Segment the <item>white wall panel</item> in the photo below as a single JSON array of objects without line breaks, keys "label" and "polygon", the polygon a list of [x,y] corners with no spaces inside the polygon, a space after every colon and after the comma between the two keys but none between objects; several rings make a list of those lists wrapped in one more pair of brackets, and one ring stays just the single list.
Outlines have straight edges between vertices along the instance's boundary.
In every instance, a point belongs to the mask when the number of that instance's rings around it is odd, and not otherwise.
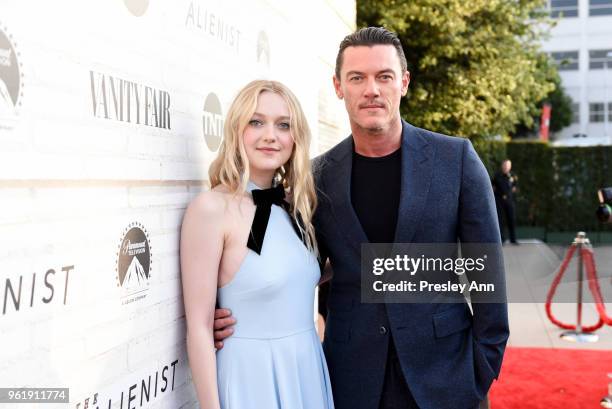
[{"label": "white wall panel", "polygon": [[[69,387],[69,405],[27,404],[27,408],[109,408],[126,407],[131,393],[136,407],[163,408],[199,408],[192,385],[185,346],[185,324],[179,268],[179,233],[184,210],[191,199],[208,185],[208,167],[216,155],[218,129],[204,129],[204,118],[222,121],[238,88],[259,77],[284,81],[298,96],[313,130],[312,157],[334,145],[349,133],[345,110],[334,94],[331,80],[339,40],[355,28],[355,0],[252,0],[91,0],[26,1],[2,0],[0,4],[0,341],[0,387]],[[151,394],[147,402],[141,391],[151,378]]]}]

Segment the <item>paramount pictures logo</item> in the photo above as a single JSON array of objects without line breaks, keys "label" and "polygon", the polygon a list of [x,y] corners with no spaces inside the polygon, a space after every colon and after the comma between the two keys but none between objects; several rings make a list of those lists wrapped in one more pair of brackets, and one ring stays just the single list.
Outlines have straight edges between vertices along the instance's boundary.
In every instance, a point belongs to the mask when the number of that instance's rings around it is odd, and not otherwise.
[{"label": "paramount pictures logo", "polygon": [[117,271],[117,285],[122,292],[121,299],[122,306],[145,298],[149,289],[149,282],[151,275],[151,266],[152,262],[150,241],[146,230],[143,225],[137,222],[129,223],[123,233],[121,243],[118,247],[116,273]]},{"label": "paramount pictures logo", "polygon": [[21,100],[23,96],[23,71],[19,59],[19,53],[11,36],[3,25],[0,22],[0,129],[11,129],[18,113],[18,109],[21,105]]}]

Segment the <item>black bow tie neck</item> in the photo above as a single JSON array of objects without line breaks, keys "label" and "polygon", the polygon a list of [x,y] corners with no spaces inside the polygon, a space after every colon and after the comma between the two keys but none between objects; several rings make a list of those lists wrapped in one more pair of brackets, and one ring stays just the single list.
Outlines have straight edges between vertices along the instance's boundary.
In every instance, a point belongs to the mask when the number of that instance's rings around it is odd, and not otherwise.
[{"label": "black bow tie neck", "polygon": [[270,216],[272,203],[279,206],[284,206],[285,191],[281,183],[275,187],[267,189],[252,189],[251,192],[256,209],[247,245],[248,248],[260,255],[266,230]]},{"label": "black bow tie neck", "polygon": [[[256,209],[247,245],[248,248],[260,255],[271,212],[271,208],[272,204],[280,206],[288,213],[293,229],[302,242],[305,244],[305,240],[301,233],[298,223],[302,226],[302,222],[300,217],[298,222],[291,216],[289,203],[285,202],[285,191],[283,186],[280,184],[275,187],[267,189],[252,189],[251,192]],[[256,186],[249,182],[249,187]]]}]

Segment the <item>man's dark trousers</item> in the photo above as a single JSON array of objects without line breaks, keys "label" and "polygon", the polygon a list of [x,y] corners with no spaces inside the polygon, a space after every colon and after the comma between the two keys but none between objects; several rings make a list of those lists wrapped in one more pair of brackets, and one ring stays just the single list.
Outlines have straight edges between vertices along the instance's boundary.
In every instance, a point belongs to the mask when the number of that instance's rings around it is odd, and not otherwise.
[{"label": "man's dark trousers", "polygon": [[498,220],[501,237],[502,242],[504,242],[506,237],[504,226],[504,218],[508,229],[511,243],[516,243],[516,236],[515,227],[516,223],[515,214],[515,207],[513,198],[505,195],[504,196],[496,194],[495,197]]}]

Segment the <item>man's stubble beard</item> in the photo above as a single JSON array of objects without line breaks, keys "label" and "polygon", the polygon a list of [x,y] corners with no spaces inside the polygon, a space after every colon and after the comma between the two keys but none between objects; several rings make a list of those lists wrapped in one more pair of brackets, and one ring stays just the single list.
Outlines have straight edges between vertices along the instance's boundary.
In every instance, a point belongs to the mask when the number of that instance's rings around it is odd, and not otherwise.
[{"label": "man's stubble beard", "polygon": [[398,115],[394,116],[389,120],[385,121],[381,124],[374,126],[363,126],[358,123],[356,123],[358,127],[365,131],[368,134],[374,136],[378,135],[383,134],[388,131],[390,131],[395,121],[399,118],[401,118],[401,114],[400,116],[398,112]]}]

